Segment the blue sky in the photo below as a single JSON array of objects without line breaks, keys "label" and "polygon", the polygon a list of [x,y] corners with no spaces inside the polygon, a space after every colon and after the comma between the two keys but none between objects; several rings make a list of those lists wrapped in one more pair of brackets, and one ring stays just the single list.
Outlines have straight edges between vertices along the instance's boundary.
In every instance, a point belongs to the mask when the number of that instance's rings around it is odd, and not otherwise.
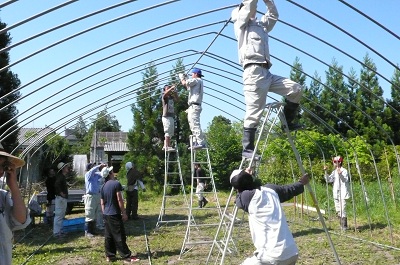
[{"label": "blue sky", "polygon": [[[238,61],[232,23],[224,26],[232,10],[230,6],[237,5],[239,1],[222,0],[214,1],[210,0],[202,1],[198,4],[191,1],[164,1],[144,0],[134,1],[58,29],[39,37],[25,41],[29,38],[57,26],[121,2],[112,0],[74,1],[59,9],[20,25],[14,26],[24,20],[67,1],[57,1],[35,0],[34,6],[30,0],[21,0],[3,7],[0,11],[1,21],[12,27],[9,32],[14,45],[9,52],[12,72],[18,74],[22,87],[21,92],[24,97],[17,106],[20,112],[18,119],[22,127],[43,127],[49,124],[53,129],[65,123],[72,127],[78,115],[86,118],[107,107],[118,119],[124,132],[133,127],[130,104],[135,102],[134,96],[122,95],[140,87],[142,76],[141,66],[153,61],[157,64],[172,59],[157,66],[161,78],[167,77],[163,73],[170,70],[178,57],[183,57],[189,69],[197,60],[204,73],[206,89],[202,117],[202,125],[205,129],[214,116],[223,115],[232,120],[242,119],[244,115],[240,68],[236,65]],[[298,56],[306,73],[313,76],[316,71],[323,78],[328,67],[296,49],[301,49],[329,65],[334,57],[347,75],[352,67],[358,74],[362,66],[346,55],[288,25],[292,25],[312,34],[361,61],[367,52],[373,60],[383,78],[379,78],[385,98],[390,98],[390,85],[384,78],[391,80],[394,70],[394,65],[400,62],[400,40],[339,1],[329,0],[318,1],[303,0],[291,1],[275,0],[281,19],[271,33],[270,48],[273,66],[270,72],[289,77],[290,65]],[[345,1],[400,36],[400,26],[398,14],[400,4],[399,0],[386,0],[381,2],[369,0],[349,0]],[[114,80],[113,76],[125,71],[131,74],[105,85],[105,83]],[[301,8],[298,5],[310,10],[329,21],[337,28]],[[220,59],[200,55],[209,46],[208,52],[217,55]],[[112,46],[77,61],[77,59],[112,44]],[[260,13],[265,11],[265,4],[260,0],[258,6]],[[338,29],[343,29],[365,44],[360,43]],[[99,27],[99,25],[123,16],[127,17]],[[189,16],[194,17],[175,23],[170,23]],[[84,95],[79,94],[93,88],[98,88]],[[87,110],[86,106],[96,108],[84,114]],[[293,49],[284,42],[297,47]],[[50,45],[54,47],[40,51]],[[198,52],[191,56],[191,50]],[[223,35],[215,36],[222,30]],[[70,36],[80,33],[76,38]],[[149,8],[156,5],[161,5],[156,8]],[[222,10],[209,12],[216,9]]]}]

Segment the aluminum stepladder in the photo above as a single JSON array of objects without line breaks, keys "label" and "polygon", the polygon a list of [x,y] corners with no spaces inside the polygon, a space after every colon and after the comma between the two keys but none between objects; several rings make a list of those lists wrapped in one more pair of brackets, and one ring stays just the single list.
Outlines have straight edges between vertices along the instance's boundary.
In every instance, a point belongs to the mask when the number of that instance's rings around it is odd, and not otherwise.
[{"label": "aluminum stepladder", "polygon": [[[218,260],[223,265],[227,254],[233,254],[237,253],[236,243],[232,235],[235,224],[243,224],[243,218],[237,219],[238,209],[232,199],[236,192],[234,188],[232,188],[224,209],[223,215],[220,222],[207,258],[207,264],[211,264],[214,257],[214,264],[218,264]],[[275,103],[270,103],[266,105],[267,112],[263,121],[259,135],[255,147],[256,151],[263,133],[266,123],[273,114],[273,110],[282,108],[280,106],[284,103],[277,102]],[[239,169],[244,169],[248,167],[254,168],[253,176],[257,176],[257,170],[261,160],[256,162],[254,156],[250,159],[242,158],[242,160]],[[264,150],[270,134],[273,128],[277,116],[274,117],[274,122],[268,125],[268,133],[262,150]],[[216,255],[214,253],[214,248],[218,251]]]},{"label": "aluminum stepladder", "polygon": [[[214,235],[222,215],[222,213],[215,185],[210,159],[208,147],[196,149],[193,148],[193,136],[190,136],[191,162],[191,188],[189,206],[189,212],[186,232],[179,258],[181,260],[183,256],[197,245],[203,245],[212,244]],[[194,166],[197,162],[205,172],[206,177],[201,178],[207,183],[207,191],[202,192],[208,201],[207,207],[199,208],[197,204],[196,188],[197,184],[197,178],[195,178],[195,168]]]},{"label": "aluminum stepladder", "polygon": [[[286,103],[280,102],[274,102],[276,103],[267,104],[268,111],[264,120],[263,125],[256,144],[255,150],[257,150],[257,146],[260,139],[260,136],[264,129],[265,122],[270,119],[271,110],[274,110],[276,114],[275,118],[271,125],[268,135],[272,132],[272,126],[275,124],[276,118],[279,118],[283,130],[286,134],[289,142],[295,155],[297,162],[302,174],[306,173],[304,168],[299,154],[295,145],[285,117],[283,113],[283,108]],[[206,260],[208,265],[213,251],[214,245],[218,248],[219,252],[214,264],[218,264],[218,259],[221,255],[220,265],[224,264],[225,257],[228,250],[228,244],[232,237],[232,233],[235,222],[230,222],[229,226],[229,230],[225,233],[223,241],[218,242],[218,235],[217,233],[213,244],[210,250],[208,259]],[[328,231],[323,217],[319,208],[317,200],[313,191],[310,184],[308,184],[305,186],[312,199],[320,220],[325,232],[332,251],[335,257],[337,264],[341,264],[338,256]],[[235,204],[233,212],[229,217],[234,220],[235,220],[237,213],[237,208]],[[219,229],[223,227],[220,223]],[[226,215],[226,210],[224,213],[224,218]],[[234,190],[232,188],[231,195]],[[250,165],[253,164],[251,160]],[[227,204],[228,207],[229,200]],[[221,224],[223,221],[221,219]]]},{"label": "aluminum stepladder", "polygon": [[[189,205],[187,195],[185,189],[181,168],[178,146],[176,145],[173,151],[165,150],[165,159],[164,164],[165,168],[164,173],[164,183],[162,203],[158,220],[156,225],[156,229],[159,229],[162,225],[172,223],[183,223],[187,222],[187,218],[189,209]],[[179,195],[169,195],[171,189],[175,189],[179,189]],[[179,177],[179,183],[169,183],[175,180]]]}]

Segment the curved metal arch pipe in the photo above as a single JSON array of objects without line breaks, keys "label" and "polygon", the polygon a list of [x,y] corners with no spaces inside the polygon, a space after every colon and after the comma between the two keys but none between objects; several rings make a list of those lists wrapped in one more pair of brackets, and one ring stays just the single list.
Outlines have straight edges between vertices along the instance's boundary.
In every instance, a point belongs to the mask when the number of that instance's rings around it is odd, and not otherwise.
[{"label": "curved metal arch pipe", "polygon": [[0,4],[0,8],[2,8],[15,2],[19,0],[10,0],[6,2]]},{"label": "curved metal arch pipe", "polygon": [[[342,140],[346,138],[319,117],[309,110],[303,107],[302,108],[303,110],[311,115],[329,130],[334,134],[332,135],[341,135]],[[358,159],[355,147],[349,142],[347,140],[347,142],[353,150],[355,157],[357,173],[358,173],[360,179],[360,183],[362,188],[363,194],[365,194],[365,186],[359,165]],[[364,204],[366,208],[368,220],[368,223],[370,227],[370,231],[372,231],[370,213],[368,204],[366,199],[364,195],[362,198],[364,199]],[[355,130],[351,128],[353,131]],[[335,152],[336,154],[336,149]]]},{"label": "curved metal arch pipe", "polygon": [[[129,0],[124,2],[123,2],[94,12],[62,24],[42,32],[38,34],[34,35],[16,43],[10,45],[1,49],[0,50],[0,54],[10,50],[24,43],[46,34],[61,28],[79,21],[90,17],[112,9],[126,4],[138,0]],[[79,0],[69,0],[69,1],[53,8],[40,13],[35,15],[34,16],[22,21],[15,24],[2,30],[0,30],[0,35],[4,31],[8,31],[14,28],[32,20],[36,18],[51,12],[54,11],[60,7],[64,7],[64,6],[73,2],[77,2]]]},{"label": "curved metal arch pipe", "polygon": [[[116,66],[120,65],[129,61],[133,59],[141,56],[153,51],[170,46],[183,41],[189,40],[211,34],[215,32],[210,32],[202,34],[193,36],[192,37],[183,39],[163,45],[153,49],[137,54],[136,55],[126,59],[107,67],[100,70],[95,73],[90,75],[59,91],[51,96],[44,99],[38,104],[40,104],[44,102],[48,99],[75,85],[81,82],[97,75]],[[0,109],[0,111],[37,92],[50,85],[55,83],[80,71],[85,69],[98,63],[106,60],[122,53],[139,47],[143,47],[143,44],[141,44],[126,50],[119,52],[86,65],[81,67],[58,78],[52,81],[17,99]],[[4,124],[0,125],[0,129],[1,128],[12,120],[17,118],[38,105],[37,103],[36,105],[15,116]],[[149,44],[162,39],[166,37],[165,36],[155,40],[149,41],[144,44],[145,45]],[[166,36],[174,36],[174,34]],[[11,92],[6,95],[12,94]]]},{"label": "curved metal arch pipe", "polygon": [[[400,115],[400,112],[392,106],[381,97],[377,95],[371,90],[360,83],[356,80],[352,78],[348,75],[340,71],[336,68],[312,55],[305,51],[290,44],[286,42],[284,42],[271,36],[269,36],[273,39],[274,39],[279,42],[283,43],[288,46],[294,49],[303,53],[317,61],[323,64],[329,68],[345,77],[353,82],[361,88],[367,91],[371,94],[377,99],[396,113]],[[362,65],[377,74],[377,72],[369,67],[368,67],[363,63]],[[389,81],[390,84],[396,87],[398,87],[391,81]],[[377,75],[381,76],[380,74]]]},{"label": "curved metal arch pipe", "polygon": [[399,66],[392,62],[387,58],[370,46],[358,38],[348,32],[340,27],[339,27],[330,21],[326,19],[309,9],[291,0],[286,1],[300,8],[313,15],[327,23],[345,34],[358,42],[373,52],[385,61],[394,67],[395,69],[400,70]]},{"label": "curved metal arch pipe", "polygon": [[[286,64],[292,67],[292,69],[296,69],[296,70],[301,72],[315,81],[320,84],[325,88],[329,89],[329,90],[343,99],[358,110],[371,121],[386,135],[388,140],[391,142],[397,157],[398,157],[397,149],[396,149],[393,141],[389,134],[378,124],[377,124],[375,120],[353,103],[348,99],[344,97],[334,90],[321,82],[321,81],[316,79],[310,75],[301,70],[296,68],[282,60],[276,57],[271,55],[271,56],[285,64]],[[345,125],[349,127],[349,125],[344,121],[335,115],[334,115],[338,120],[342,121]],[[399,173],[400,175],[400,162],[397,158]],[[317,104],[315,102],[311,101],[315,104]],[[358,132],[357,135],[359,135]]]},{"label": "curved metal arch pipe", "polygon": [[[229,5],[228,7],[220,8],[205,12],[197,14],[173,21],[162,25],[156,28],[152,28],[147,30],[130,36],[102,47],[96,50],[86,54],[63,65],[37,78],[31,81],[15,90],[10,92],[4,96],[0,97],[0,101],[4,97],[14,92],[18,91],[27,86],[51,74],[60,70],[65,67],[81,60],[108,48],[112,47],[116,45],[124,42],[128,40],[167,26],[168,26],[196,17],[226,9],[231,7]],[[181,31],[180,33],[175,33],[175,35],[193,30],[193,29],[202,28],[224,22],[224,20],[219,21],[192,28],[188,30]],[[123,52],[115,54],[116,55],[123,54]],[[130,51],[128,49],[124,51]]]},{"label": "curved metal arch pipe", "polygon": [[[15,125],[8,128],[0,137],[6,138],[7,137],[11,134],[16,131],[16,130],[4,137],[4,134],[14,127],[16,127],[17,123]],[[95,90],[96,89],[107,84],[112,82],[113,81],[108,81],[108,82],[94,89],[88,91],[80,95],[83,95]],[[65,100],[72,96],[76,96],[74,97],[77,98],[76,94],[71,94],[70,96],[64,97],[61,101],[57,102],[60,103]],[[106,80],[109,80],[109,78],[120,75],[118,74],[117,74],[110,77],[104,79],[94,84],[94,85],[100,83]],[[43,109],[39,111],[28,117],[29,118],[30,118],[39,113],[45,110]],[[73,84],[62,90],[61,91],[65,90],[82,81]],[[93,85],[91,85],[81,90],[81,92],[93,86]],[[130,75],[134,73],[131,73],[119,78],[117,79],[120,79]],[[167,61],[161,62],[164,63],[177,59],[175,58],[174,58]],[[131,68],[121,73],[137,68],[137,67]],[[45,114],[51,112],[48,110],[43,114],[39,116],[41,116]],[[148,63],[144,63],[140,65],[139,66],[140,66],[144,66]],[[183,52],[181,52],[172,54],[173,55],[177,54],[181,54]],[[199,52],[194,51],[193,55]],[[56,108],[55,106],[53,106],[52,110]],[[185,52],[191,51],[193,50],[189,50],[187,51],[182,51]],[[170,56],[172,55],[167,56],[161,58],[165,58]],[[144,70],[142,69],[139,70],[135,72],[135,73],[140,71],[140,70]],[[63,104],[60,104],[56,107],[58,107],[62,105]],[[103,71],[103,70],[100,71],[96,73],[96,74]],[[42,102],[47,99],[49,98],[45,98]],[[119,93],[122,90],[118,90]],[[38,104],[34,105],[37,106],[37,105]],[[15,118],[19,116],[14,117]],[[112,80],[115,81],[117,80]],[[2,127],[1,125],[0,128]]]},{"label": "curved metal arch pipe", "polygon": [[30,54],[7,65],[0,69],[0,73],[21,62],[40,53],[66,41],[74,38],[85,33],[101,27],[105,25],[110,24],[114,22],[139,13],[152,9],[175,2],[179,1],[181,0],[172,0],[162,3],[133,12],[127,14],[119,17],[99,24],[90,28],[84,30],[80,32],[76,33],[56,42],[36,51]]},{"label": "curved metal arch pipe", "polygon": [[341,49],[334,45],[310,33],[291,24],[281,20],[278,20],[282,23],[303,33],[304,34],[309,36],[328,46],[345,55],[361,65],[362,66],[373,72],[379,76],[390,84],[396,87],[398,87],[397,85],[380,73],[366,65],[361,61],[350,54]]},{"label": "curved metal arch pipe", "polygon": [[347,2],[342,0],[338,0],[338,1],[355,11],[360,14],[364,17],[371,21],[375,24],[377,25],[393,36],[399,40],[400,40],[400,39],[399,35],[396,34],[392,31],[374,19],[361,11],[353,6]]},{"label": "curved metal arch pipe", "polygon": [[[131,92],[129,92],[125,94],[121,95],[116,98],[110,100],[107,104],[119,98],[125,97],[125,96],[136,92],[140,87],[139,88]],[[137,84],[142,82],[143,81],[139,81],[139,82],[129,86],[120,90],[119,91],[123,90]],[[67,115],[63,118],[70,116],[69,115],[74,114],[72,113]],[[162,74],[168,73],[168,71],[163,73]],[[77,118],[80,116],[82,116],[82,114],[80,115],[78,115]],[[232,106],[236,106],[230,103],[228,104],[231,104]],[[157,83],[160,80],[156,80]],[[24,150],[24,151],[28,150],[28,148]],[[159,94],[160,92],[155,95],[155,96]],[[108,95],[103,98],[110,96]],[[228,112],[227,115],[228,113],[231,117],[232,115],[229,114]],[[169,78],[169,76],[165,77],[168,78]],[[226,112],[224,110],[223,112],[226,113]],[[96,89],[99,88],[98,86]],[[24,140],[27,141],[28,139]],[[13,151],[14,152],[17,148]],[[102,86],[101,84],[100,88]],[[80,111],[82,109],[81,107]],[[83,107],[84,108],[87,106]],[[71,101],[70,99],[69,101]],[[103,106],[102,104],[101,106]],[[22,142],[21,144],[23,144]]]}]

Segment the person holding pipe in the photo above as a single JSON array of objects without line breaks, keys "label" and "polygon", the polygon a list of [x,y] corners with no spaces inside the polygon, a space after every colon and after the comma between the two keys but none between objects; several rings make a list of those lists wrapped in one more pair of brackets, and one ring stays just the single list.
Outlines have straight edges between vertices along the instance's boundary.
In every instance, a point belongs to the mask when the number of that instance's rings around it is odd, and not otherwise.
[{"label": "person holding pipe", "polygon": [[[270,60],[268,34],[274,27],[278,19],[278,12],[273,0],[263,0],[267,8],[267,12],[258,21],[256,17],[258,0],[243,0],[241,4],[232,11],[231,19],[234,23],[234,30],[238,45],[239,62],[243,68],[243,87],[246,107],[246,111],[244,119],[244,124],[242,142],[243,147],[242,156],[246,158],[252,158],[255,147],[254,143],[256,131],[266,105],[266,99],[269,91],[285,97],[286,104],[283,110],[288,126],[289,131],[300,129],[302,126],[294,123],[294,119],[297,117],[299,104],[302,94],[302,87],[295,82],[287,78],[272,74],[270,71],[272,64]],[[260,158],[257,154],[255,156],[256,161]]]},{"label": "person holding pipe", "polygon": [[237,192],[235,203],[238,208],[243,210],[249,214],[248,218],[249,222],[250,232],[253,243],[256,248],[253,255],[245,260],[241,265],[270,265],[274,264],[285,265],[295,265],[298,258],[298,249],[287,223],[281,204],[304,192],[304,186],[309,183],[309,178],[308,174],[304,174],[295,184],[283,185],[267,184],[262,186],[259,181],[253,177],[251,168],[243,170],[235,170],[231,173],[230,182],[232,186]]}]

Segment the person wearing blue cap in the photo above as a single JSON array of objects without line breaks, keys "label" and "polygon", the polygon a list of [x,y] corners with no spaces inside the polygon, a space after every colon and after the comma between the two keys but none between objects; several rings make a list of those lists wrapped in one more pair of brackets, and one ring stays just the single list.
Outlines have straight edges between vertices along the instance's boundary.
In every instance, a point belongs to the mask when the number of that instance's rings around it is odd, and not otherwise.
[{"label": "person wearing blue cap", "polygon": [[187,80],[186,79],[184,74],[178,74],[182,84],[187,88],[189,92],[188,101],[188,107],[187,111],[188,116],[188,120],[191,131],[194,138],[193,148],[198,149],[205,148],[206,146],[204,135],[201,128],[200,120],[200,116],[202,109],[201,105],[203,98],[203,92],[204,90],[202,77],[203,77],[201,69],[197,68],[193,68],[191,72],[192,72],[192,77]]},{"label": "person wearing blue cap", "polygon": [[[274,27],[278,19],[278,12],[273,0],[263,0],[267,7],[267,13],[262,16],[258,21],[256,17],[258,0],[242,0],[242,3],[236,8],[232,12],[231,18],[234,23],[234,30],[238,45],[239,61],[243,68],[243,86],[246,108],[244,120],[243,136],[242,141],[243,149],[242,156],[246,158],[252,158],[254,151],[255,134],[266,104],[266,99],[269,91],[285,97],[286,104],[283,111],[290,131],[302,128],[302,126],[292,123],[298,114],[299,103],[302,96],[302,87],[295,82],[287,78],[272,74],[269,70],[272,65],[270,58],[268,40],[268,34]],[[256,160],[260,157],[255,156]]]},{"label": "person wearing blue cap", "polygon": [[101,210],[100,201],[100,180],[102,176],[100,172],[106,165],[106,164],[95,165],[94,163],[88,163],[86,167],[85,182],[85,189],[86,193],[84,197],[85,211],[85,226],[84,228],[86,237],[93,237],[95,233],[96,223],[98,217]]}]

